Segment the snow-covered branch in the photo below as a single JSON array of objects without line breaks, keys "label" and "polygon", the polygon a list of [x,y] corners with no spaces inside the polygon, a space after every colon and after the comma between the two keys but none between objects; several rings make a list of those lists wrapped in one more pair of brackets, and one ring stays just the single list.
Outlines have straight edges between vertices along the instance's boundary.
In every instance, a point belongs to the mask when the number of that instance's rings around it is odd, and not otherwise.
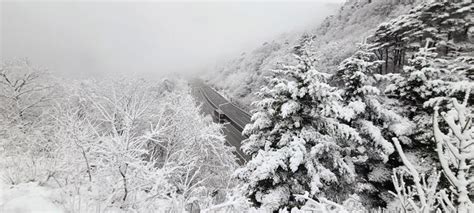
[{"label": "snow-covered branch", "polygon": [[452,109],[445,113],[441,113],[443,120],[448,124],[449,130],[448,134],[443,133],[439,124],[439,109],[436,107],[433,117],[433,129],[437,147],[436,149],[443,172],[455,189],[457,207],[456,208],[458,212],[467,212],[470,210],[474,209],[473,201],[469,197],[469,189],[472,188],[473,182],[473,175],[471,169],[474,158],[474,150],[471,145],[474,141],[473,132],[474,134],[474,128],[472,124],[473,115],[467,101],[469,96],[469,91],[461,105],[456,99],[452,99]]},{"label": "snow-covered branch", "polygon": [[[449,181],[452,187],[448,189],[437,189],[440,173],[434,172],[426,182],[425,174],[420,174],[413,165],[407,158],[398,139],[393,137],[393,141],[401,159],[414,183],[414,191],[412,186],[407,186],[404,180],[403,174],[395,170],[392,177],[396,191],[396,195],[405,209],[417,212],[430,212],[440,208],[445,211],[467,212],[474,208],[473,203],[469,196],[469,191],[472,187],[473,183],[473,175],[471,169],[474,158],[474,149],[470,146],[474,141],[473,137],[474,129],[472,125],[472,115],[471,108],[467,106],[468,102],[464,100],[461,105],[456,99],[452,99],[451,109],[447,112],[441,113],[442,119],[446,123],[449,130],[447,134],[443,133],[440,126],[439,111],[438,107],[435,108],[433,118],[433,125],[434,137],[436,141],[436,149],[443,173]],[[452,196],[447,194],[452,191]]]},{"label": "snow-covered branch", "polygon": [[409,161],[404,152],[398,139],[393,137],[393,141],[401,159],[404,165],[407,168],[406,172],[412,177],[414,183],[414,187],[410,186],[407,186],[404,180],[404,173],[401,172],[394,169],[394,173],[392,176],[393,183],[396,191],[396,195],[405,210],[410,210],[416,212],[422,212],[427,213],[432,211],[435,209],[436,193],[436,187],[438,183],[439,179],[439,175],[436,171],[431,176],[435,178],[427,181],[424,174],[418,172],[413,164]]}]

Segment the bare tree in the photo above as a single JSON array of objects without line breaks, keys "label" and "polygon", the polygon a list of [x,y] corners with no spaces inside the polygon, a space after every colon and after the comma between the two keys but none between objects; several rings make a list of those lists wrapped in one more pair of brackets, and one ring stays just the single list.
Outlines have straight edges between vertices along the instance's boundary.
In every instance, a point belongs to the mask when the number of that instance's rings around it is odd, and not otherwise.
[{"label": "bare tree", "polygon": [[32,66],[27,60],[19,60],[11,62],[6,62],[0,65],[0,99],[3,103],[0,108],[4,113],[3,116],[11,121],[15,121],[19,119],[24,119],[28,116],[32,117],[41,112],[35,112],[35,110],[48,104],[53,99],[54,85],[51,81],[47,72]]},{"label": "bare tree", "polygon": [[26,60],[14,60],[0,63],[0,139],[0,147],[6,150],[2,154],[0,163],[4,163],[6,168],[15,168],[7,174],[10,183],[16,184],[25,181],[40,181],[40,183],[47,181],[55,174],[55,167],[60,163],[53,157],[59,147],[53,139],[54,126],[49,116],[52,100],[55,98],[54,93],[55,86],[54,82],[47,72],[33,66]]}]

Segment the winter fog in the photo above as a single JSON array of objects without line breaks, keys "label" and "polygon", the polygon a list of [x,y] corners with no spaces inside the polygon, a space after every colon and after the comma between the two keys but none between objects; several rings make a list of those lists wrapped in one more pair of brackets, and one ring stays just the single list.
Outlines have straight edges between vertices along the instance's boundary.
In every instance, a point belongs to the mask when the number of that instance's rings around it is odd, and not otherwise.
[{"label": "winter fog", "polygon": [[116,74],[158,76],[165,73],[174,75],[202,71],[224,58],[239,54],[274,38],[283,33],[301,32],[307,27],[314,26],[327,16],[336,11],[338,1],[290,1],[269,2],[210,1],[127,1],[123,2],[109,1],[2,1],[1,6],[1,58],[28,57],[33,63],[47,68],[52,71],[76,77],[107,76]]}]

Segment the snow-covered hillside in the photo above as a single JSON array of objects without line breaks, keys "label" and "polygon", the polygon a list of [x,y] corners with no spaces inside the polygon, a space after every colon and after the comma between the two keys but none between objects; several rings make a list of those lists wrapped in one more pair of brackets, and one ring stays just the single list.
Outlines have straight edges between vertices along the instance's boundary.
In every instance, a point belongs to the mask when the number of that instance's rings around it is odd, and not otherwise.
[{"label": "snow-covered hillside", "polygon": [[[266,82],[265,76],[268,76],[271,70],[276,68],[278,63],[295,62],[292,58],[293,50],[294,46],[308,45],[317,59],[316,64],[316,68],[324,72],[334,73],[339,63],[356,51],[357,43],[362,41],[373,32],[376,26],[385,21],[407,12],[416,5],[420,1],[412,0],[381,0],[377,1],[359,0],[349,0],[333,15],[325,19],[319,26],[304,30],[307,32],[300,34],[290,34],[266,43],[251,52],[242,55],[230,62],[217,67],[216,70],[211,71],[209,79],[212,85],[228,94],[240,105],[247,109],[251,109],[251,103],[256,100],[255,92],[258,92]],[[312,39],[311,44],[304,44],[308,39]]]}]

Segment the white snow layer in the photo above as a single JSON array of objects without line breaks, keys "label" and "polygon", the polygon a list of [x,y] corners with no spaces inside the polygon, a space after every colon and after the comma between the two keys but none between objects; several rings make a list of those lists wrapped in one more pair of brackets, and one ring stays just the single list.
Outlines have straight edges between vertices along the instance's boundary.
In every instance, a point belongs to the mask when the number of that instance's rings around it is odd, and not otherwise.
[{"label": "white snow layer", "polygon": [[11,213],[37,213],[41,212],[56,213],[65,212],[60,207],[52,202],[52,200],[56,200],[58,194],[52,189],[43,186],[39,186],[37,182],[24,183],[16,185],[7,185],[0,181],[0,212]]}]

